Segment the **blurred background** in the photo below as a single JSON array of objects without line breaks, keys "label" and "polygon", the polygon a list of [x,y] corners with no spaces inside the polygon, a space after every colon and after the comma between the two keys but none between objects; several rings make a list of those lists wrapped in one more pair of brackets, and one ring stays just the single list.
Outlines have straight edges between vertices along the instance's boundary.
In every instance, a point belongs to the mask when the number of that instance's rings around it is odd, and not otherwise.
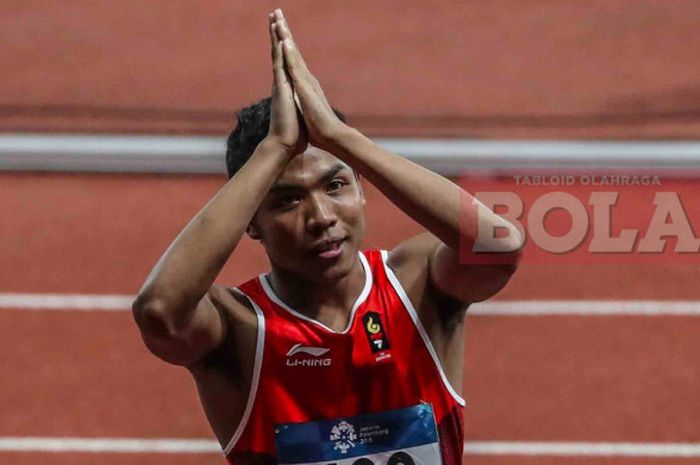
[{"label": "blurred background", "polygon": [[[692,170],[700,165],[700,68],[692,57],[700,51],[700,3],[691,0],[523,1],[255,1],[0,1],[0,333],[0,464],[223,464],[187,371],[162,363],[145,350],[128,310],[146,275],[181,229],[225,183],[225,137],[234,125],[236,110],[270,94],[271,78],[266,14],[281,6],[308,63],[332,104],[347,114],[350,124],[397,152],[456,180],[472,167],[507,170],[537,165],[577,166],[670,167],[686,173],[686,182],[696,182]],[[474,305],[467,316],[464,389],[466,408],[465,464],[700,464],[700,269],[692,259],[681,264],[524,264],[504,291],[487,303]],[[389,248],[422,229],[368,184],[367,248]],[[216,281],[232,286],[268,268],[260,245],[245,239]],[[698,213],[697,197],[685,209]]]}]

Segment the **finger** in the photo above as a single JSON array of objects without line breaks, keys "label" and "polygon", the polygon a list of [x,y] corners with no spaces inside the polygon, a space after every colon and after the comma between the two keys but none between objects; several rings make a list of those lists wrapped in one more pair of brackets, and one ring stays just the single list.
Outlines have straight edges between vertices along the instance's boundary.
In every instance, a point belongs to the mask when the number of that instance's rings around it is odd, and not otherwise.
[{"label": "finger", "polygon": [[[270,20],[273,24],[273,29],[276,39],[280,45],[280,49],[283,45],[281,44],[285,37],[291,39],[291,34],[286,26],[286,23],[282,14],[282,10],[278,8],[274,12],[270,14]],[[304,112],[301,107],[301,102],[295,89],[292,89],[292,93],[297,109],[302,116]],[[287,82],[291,81],[291,76],[289,76],[287,68],[285,71],[285,75]],[[284,53],[281,51],[282,61],[284,64]]]},{"label": "finger", "polygon": [[[275,22],[274,25],[274,30],[277,41],[279,48],[279,56],[282,63],[283,70],[281,74],[283,74],[285,79],[285,83],[291,84],[292,80],[288,70],[285,65],[283,47],[283,43],[280,38],[279,30],[280,23]],[[294,101],[298,111],[303,116],[303,112],[300,100],[296,91],[292,87],[292,92]]]},{"label": "finger", "polygon": [[281,42],[283,48],[286,68],[294,93],[294,98],[300,113],[304,114],[302,101],[309,101],[306,99],[313,98],[315,92],[312,84],[308,78],[309,74],[307,70],[303,70],[299,68],[299,64],[290,48],[291,46],[287,39]]},{"label": "finger", "polygon": [[308,68],[299,50],[298,46],[293,37],[290,30],[287,22],[280,10],[276,17],[276,23],[279,24],[278,30],[278,34],[279,40],[284,41],[289,41],[290,45],[295,51],[296,55],[295,60],[295,64],[302,69],[308,70]]},{"label": "finger", "polygon": [[277,74],[284,71],[284,57],[282,49],[282,43],[278,40],[276,32],[276,27],[277,25],[273,23],[270,27],[270,32],[271,48],[273,68],[274,73]]},{"label": "finger", "polygon": [[281,42],[278,42],[275,47],[276,51],[273,63],[273,71],[274,83],[280,90],[284,90],[286,93],[286,89],[291,90],[291,85],[292,81],[285,66],[282,46]]},{"label": "finger", "polygon": [[293,96],[295,103],[297,109],[301,116],[304,114],[300,100],[296,91],[296,90],[293,89]]},{"label": "finger", "polygon": [[295,99],[301,113],[303,114],[303,109],[309,105],[316,107],[317,109],[321,107],[328,111],[332,111],[332,108],[325,95],[318,80],[315,77],[306,67],[300,68],[298,59],[300,55],[293,45],[286,40],[282,41],[286,68],[293,87]]},{"label": "finger", "polygon": [[274,26],[275,22],[273,13],[269,15],[268,29],[270,37],[271,45],[272,50],[274,50],[274,46],[275,46],[278,40],[277,36],[274,32]]},{"label": "finger", "polygon": [[280,9],[277,9],[274,13],[274,20],[282,25],[282,33],[284,34],[281,40],[288,38],[293,39],[292,35],[285,17]]},{"label": "finger", "polygon": [[276,9],[271,15],[271,22],[277,24],[278,41],[284,40],[284,38],[288,37],[288,28],[284,28],[284,19],[280,9]]},{"label": "finger", "polygon": [[280,9],[279,17],[280,15],[280,20],[283,26],[283,30],[286,35],[285,38],[290,38],[293,42],[293,37],[291,31],[291,30],[285,16],[284,15]]},{"label": "finger", "polygon": [[271,54],[273,61],[274,62],[277,43],[279,42],[277,38],[276,34],[274,30],[275,29],[275,25],[274,23],[270,23],[268,27],[269,33],[271,50]]},{"label": "finger", "polygon": [[273,58],[273,62],[275,61],[275,57],[279,57],[280,61],[279,63],[275,63],[277,65],[281,64],[283,67],[284,61],[283,53],[281,49],[280,38],[280,34],[279,30],[280,26],[276,19],[275,13],[269,13],[269,33],[270,37],[272,54]]},{"label": "finger", "polygon": [[290,39],[285,39],[281,41],[284,59],[287,69],[294,82],[299,81],[311,81],[312,76],[298,49]]}]

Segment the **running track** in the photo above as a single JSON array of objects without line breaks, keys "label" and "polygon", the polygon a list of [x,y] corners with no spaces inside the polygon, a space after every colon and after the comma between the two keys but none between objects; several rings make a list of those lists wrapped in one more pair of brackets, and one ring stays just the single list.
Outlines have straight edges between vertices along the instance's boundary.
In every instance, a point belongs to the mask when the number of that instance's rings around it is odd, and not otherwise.
[{"label": "running track", "polygon": [[[696,36],[699,9],[694,1],[622,0],[595,3],[538,1],[432,2],[381,0],[347,3],[309,0],[242,2],[172,2],[162,9],[136,0],[94,5],[58,0],[50,3],[4,2],[0,22],[6,39],[0,45],[7,72],[0,75],[0,126],[3,131],[68,131],[223,134],[230,129],[231,111],[269,92],[267,40],[258,20],[273,7],[283,5],[312,66],[335,105],[349,113],[356,125],[370,134],[526,138],[695,138],[698,134]],[[569,300],[624,301],[624,305],[590,303],[582,311],[633,309],[641,299],[656,316],[503,316],[472,314],[468,319],[464,386],[469,451],[466,462],[477,465],[700,464],[700,395],[698,316],[668,315],[671,310],[686,307],[669,302],[698,301],[700,271],[694,266],[559,265],[554,269],[533,265],[522,268],[498,301]],[[12,309],[0,308],[0,450],[0,464],[222,464],[214,453],[132,454],[49,452],[13,452],[30,437],[79,438],[79,445],[115,445],[85,441],[91,438],[211,438],[189,377],[181,370],[163,364],[145,352],[128,312]],[[0,302],[11,292],[37,297],[47,293],[108,296],[133,294],[170,240],[224,181],[218,177],[1,174],[0,179]],[[419,228],[371,191],[367,247],[390,247]],[[254,245],[245,241],[229,263],[246,263],[246,268],[227,266],[218,282],[234,284],[265,267],[265,259]],[[513,447],[522,454],[542,441],[549,456],[502,455]],[[589,455],[614,452],[644,453],[643,457]]]},{"label": "running track", "polygon": [[[73,438],[212,439],[192,383],[185,370],[163,364],[145,351],[128,311],[80,311],[65,304],[58,310],[33,310],[8,302],[8,293],[116,296],[133,295],[156,260],[182,227],[225,181],[223,176],[94,175],[17,173],[0,175],[0,243],[1,283],[0,338],[2,342],[0,381],[0,463],[15,465],[42,463],[55,464],[202,464],[223,463],[216,453],[145,453],[67,452],[17,451],[18,444],[30,437]],[[691,265],[559,265],[555,268],[531,264],[522,268],[493,306],[476,307],[467,321],[464,393],[467,400],[466,438],[469,451],[465,463],[481,465],[678,464],[700,463],[700,395],[700,337],[700,319],[695,301],[700,297],[700,269]],[[654,315],[589,315],[507,316],[492,314],[500,302],[548,300],[550,309],[562,300],[603,300],[603,308],[623,310],[640,300],[651,301]],[[368,247],[388,248],[420,228],[368,186]],[[255,243],[244,241],[217,280],[232,285],[265,268],[266,261]],[[642,443],[651,448],[640,457],[587,457],[602,444]],[[548,455],[525,456],[522,443],[545,442]],[[668,315],[676,301],[691,301],[681,315]],[[583,451],[556,443],[584,442]],[[670,445],[670,457],[649,457],[663,452]],[[515,447],[519,455],[507,454],[507,447]],[[576,307],[586,313],[585,302]],[[680,458],[684,450],[692,457]]]}]

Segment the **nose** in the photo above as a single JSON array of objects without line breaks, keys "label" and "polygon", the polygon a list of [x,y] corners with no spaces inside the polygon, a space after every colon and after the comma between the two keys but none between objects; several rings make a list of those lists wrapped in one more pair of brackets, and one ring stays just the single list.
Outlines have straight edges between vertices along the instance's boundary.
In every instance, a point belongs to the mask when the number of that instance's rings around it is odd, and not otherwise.
[{"label": "nose", "polygon": [[320,233],[332,226],[337,222],[337,216],[332,205],[332,201],[323,195],[314,194],[310,196],[307,205],[306,223],[308,231],[314,234]]}]

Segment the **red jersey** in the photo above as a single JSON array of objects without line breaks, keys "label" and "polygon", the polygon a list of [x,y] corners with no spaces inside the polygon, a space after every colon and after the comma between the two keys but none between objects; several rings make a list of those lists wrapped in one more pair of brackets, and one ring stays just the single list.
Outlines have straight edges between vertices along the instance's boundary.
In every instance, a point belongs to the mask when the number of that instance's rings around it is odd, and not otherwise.
[{"label": "red jersey", "polygon": [[[463,400],[449,384],[433,347],[408,296],[387,264],[388,253],[384,250],[366,250],[358,254],[365,272],[365,285],[351,310],[347,326],[342,332],[337,332],[289,307],[276,296],[263,273],[236,288],[250,300],[257,314],[258,326],[256,354],[251,389],[241,422],[224,451],[229,465],[269,465],[283,463],[347,463],[319,452],[321,459],[292,459],[313,446],[292,446],[286,461],[277,456],[281,448],[289,444],[283,434],[288,426],[322,420],[332,420],[327,433],[320,433],[320,442],[330,440],[328,449],[341,459],[365,448],[368,452],[390,434],[389,429],[376,426],[358,427],[357,415],[366,414],[378,416],[383,412],[404,416],[412,405],[423,415],[429,410],[436,432],[435,447],[443,465],[460,465],[463,453]],[[408,446],[428,447],[428,441],[417,440]],[[308,437],[310,429],[297,433]],[[389,423],[404,421],[393,418]],[[402,432],[404,438],[412,435]]]}]

